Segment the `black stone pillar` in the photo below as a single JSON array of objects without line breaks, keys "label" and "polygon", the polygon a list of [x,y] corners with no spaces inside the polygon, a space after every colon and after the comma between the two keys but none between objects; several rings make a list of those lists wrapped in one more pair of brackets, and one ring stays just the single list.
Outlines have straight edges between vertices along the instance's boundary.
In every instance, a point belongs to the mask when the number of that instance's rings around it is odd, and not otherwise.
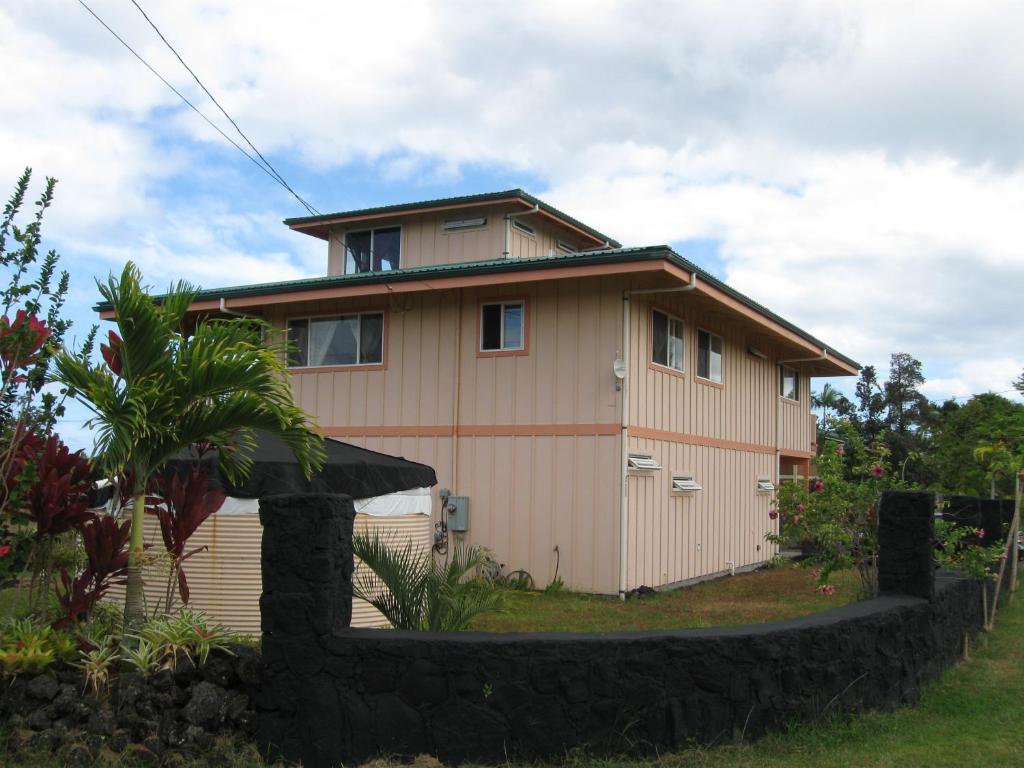
[{"label": "black stone pillar", "polygon": [[348,729],[331,677],[320,674],[329,656],[328,642],[334,631],[348,627],[351,621],[353,560],[352,543],[354,509],[350,497],[330,494],[291,494],[260,498],[260,519],[263,526],[262,565],[263,591],[260,602],[262,618],[262,686],[255,703],[259,715],[258,736],[262,751],[275,759],[280,757],[313,768],[338,765],[344,748],[342,733]]},{"label": "black stone pillar", "polygon": [[934,596],[934,525],[935,495],[930,492],[906,491],[886,491],[882,495],[879,507],[878,581],[880,594],[902,594],[931,600]]}]

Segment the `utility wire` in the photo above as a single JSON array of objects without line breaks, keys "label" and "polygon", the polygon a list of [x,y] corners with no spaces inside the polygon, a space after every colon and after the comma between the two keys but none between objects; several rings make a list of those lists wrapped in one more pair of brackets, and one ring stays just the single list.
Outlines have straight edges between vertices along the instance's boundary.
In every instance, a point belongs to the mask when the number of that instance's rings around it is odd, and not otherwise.
[{"label": "utility wire", "polygon": [[227,141],[276,183],[290,189],[285,185],[269,170],[243,148],[214,123],[155,69],[82,0],[78,0],[79,4],[135,57],[190,108]]},{"label": "utility wire", "polygon": [[281,185],[295,197],[311,214],[318,215],[319,211],[297,194],[281,175],[256,147],[231,116],[219,102],[169,41],[136,0],[130,0],[133,4],[168,48],[174,55],[203,91],[231,124],[249,147],[258,157]]}]

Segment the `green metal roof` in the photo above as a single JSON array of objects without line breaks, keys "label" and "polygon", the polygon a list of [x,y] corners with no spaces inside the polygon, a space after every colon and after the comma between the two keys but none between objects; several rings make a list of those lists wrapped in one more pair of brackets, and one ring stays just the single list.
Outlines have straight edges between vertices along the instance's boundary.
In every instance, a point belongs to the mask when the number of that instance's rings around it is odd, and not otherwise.
[{"label": "green metal roof", "polygon": [[392,213],[399,214],[406,211],[427,208],[437,208],[455,205],[479,204],[511,198],[519,198],[530,205],[534,205],[615,248],[620,248],[620,243],[522,190],[517,188],[503,191],[454,197],[360,209],[320,215],[285,219],[283,223],[291,227],[299,227],[330,222],[339,219]]},{"label": "green metal roof", "polygon": [[[836,351],[817,338],[731,287],[678,254],[666,244],[646,247],[622,248],[560,254],[544,257],[520,259],[496,259],[414,267],[388,271],[327,276],[269,283],[200,290],[196,300],[226,299],[266,295],[287,292],[302,292],[327,288],[402,282],[452,276],[468,276],[511,273],[569,266],[578,267],[600,264],[666,260],[687,271],[697,275],[699,281],[708,283],[750,308],[810,342],[829,351],[830,355],[859,370],[860,364]],[[96,312],[110,310],[110,303],[103,302],[93,307]]]}]

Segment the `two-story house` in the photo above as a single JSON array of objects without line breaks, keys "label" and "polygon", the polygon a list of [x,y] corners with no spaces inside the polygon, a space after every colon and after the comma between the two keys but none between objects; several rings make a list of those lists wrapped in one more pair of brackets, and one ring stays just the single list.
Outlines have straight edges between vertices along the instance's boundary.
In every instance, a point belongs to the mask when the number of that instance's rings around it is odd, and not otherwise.
[{"label": "two-story house", "polygon": [[779,480],[805,477],[815,450],[815,421],[809,408],[812,376],[856,375],[858,364],[706,273],[666,246],[628,248],[519,189],[286,220],[291,230],[325,241],[326,277],[202,291],[196,311],[257,314],[289,333],[296,347],[289,361],[296,400],[314,417],[324,434],[434,466],[441,485],[469,499],[465,538],[492,549],[508,569],[526,569],[541,586],[558,575],[571,589],[612,594],[644,585],[665,586],[763,563],[775,553],[764,537],[775,526],[768,513]]}]

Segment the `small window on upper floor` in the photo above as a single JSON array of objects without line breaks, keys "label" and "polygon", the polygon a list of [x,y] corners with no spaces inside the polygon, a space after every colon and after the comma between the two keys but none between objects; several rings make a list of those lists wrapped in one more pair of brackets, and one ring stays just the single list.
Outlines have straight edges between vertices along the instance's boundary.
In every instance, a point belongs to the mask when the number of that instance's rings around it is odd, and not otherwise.
[{"label": "small window on upper floor", "polygon": [[288,321],[289,336],[292,343],[288,363],[290,367],[383,365],[384,327],[384,317],[382,312],[375,312],[327,317],[293,318]]},{"label": "small window on upper floor", "polygon": [[534,236],[536,233],[534,227],[517,219],[512,219],[512,227],[527,235]]},{"label": "small window on upper floor", "polygon": [[481,305],[480,334],[480,352],[520,351],[525,349],[525,301],[509,301],[503,302],[485,303]]},{"label": "small window on upper floor", "polygon": [[780,366],[780,396],[787,399],[797,401],[799,400],[799,377],[796,370],[784,366]]},{"label": "small window on upper floor", "polygon": [[704,330],[698,330],[697,377],[718,383],[723,383],[723,341],[722,337]]},{"label": "small window on upper floor", "polygon": [[652,362],[680,372],[684,371],[684,326],[682,320],[657,310],[652,310]]},{"label": "small window on upper floor", "polygon": [[345,274],[388,271],[400,268],[400,252],[401,228],[396,226],[358,231],[350,231],[345,234]]}]

